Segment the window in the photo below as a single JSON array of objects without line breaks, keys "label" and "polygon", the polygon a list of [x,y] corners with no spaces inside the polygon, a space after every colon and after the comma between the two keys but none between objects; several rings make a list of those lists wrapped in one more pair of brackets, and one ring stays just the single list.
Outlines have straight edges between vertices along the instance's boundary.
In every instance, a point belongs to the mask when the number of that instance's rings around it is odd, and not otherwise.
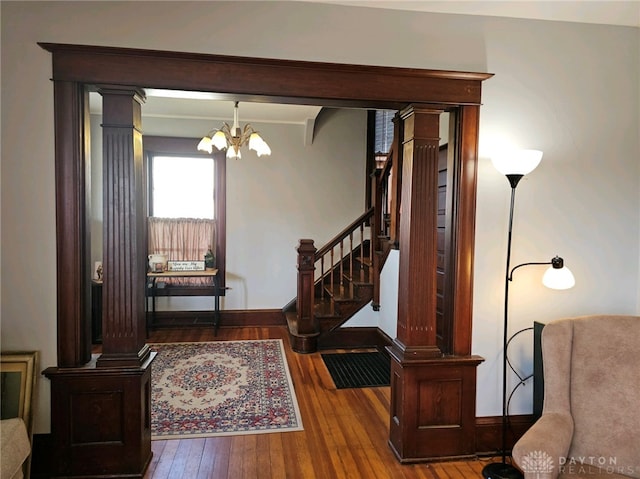
[{"label": "window", "polygon": [[167,218],[191,218],[201,220],[215,220],[215,244],[211,245],[216,259],[216,266],[219,270],[218,283],[221,288],[221,294],[224,295],[225,280],[226,222],[225,156],[224,152],[216,152],[212,155],[200,152],[195,149],[200,139],[151,136],[144,136],[143,140],[147,175],[147,216]]},{"label": "window", "polygon": [[215,219],[215,170],[213,158],[185,156],[167,156],[153,155],[150,162],[152,190],[150,194],[150,216],[169,218],[198,218]]},{"label": "window", "polygon": [[385,155],[389,153],[394,135],[394,127],[393,120],[396,114],[396,110],[375,110],[375,144],[374,148],[376,156]]}]

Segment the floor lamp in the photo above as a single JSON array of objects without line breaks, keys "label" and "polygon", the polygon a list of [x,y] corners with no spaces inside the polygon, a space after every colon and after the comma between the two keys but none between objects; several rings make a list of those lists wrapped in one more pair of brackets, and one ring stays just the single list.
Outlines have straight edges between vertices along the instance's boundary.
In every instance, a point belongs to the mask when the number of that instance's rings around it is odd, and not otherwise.
[{"label": "floor lamp", "polygon": [[542,152],[535,150],[523,150],[515,153],[493,157],[492,161],[497,170],[506,176],[511,186],[511,196],[508,229],[507,254],[505,280],[503,336],[502,404],[501,461],[488,464],[483,468],[482,474],[485,479],[518,479],[523,478],[523,474],[514,466],[506,462],[507,410],[507,356],[508,334],[508,300],[509,284],[513,279],[513,272],[520,267],[532,265],[550,265],[543,277],[543,285],[553,289],[569,289],[575,284],[575,280],[570,270],[564,266],[564,260],[557,256],[548,262],[533,262],[520,264],[511,269],[510,265],[512,236],[512,229],[516,187],[521,179],[536,168],[542,157]]}]

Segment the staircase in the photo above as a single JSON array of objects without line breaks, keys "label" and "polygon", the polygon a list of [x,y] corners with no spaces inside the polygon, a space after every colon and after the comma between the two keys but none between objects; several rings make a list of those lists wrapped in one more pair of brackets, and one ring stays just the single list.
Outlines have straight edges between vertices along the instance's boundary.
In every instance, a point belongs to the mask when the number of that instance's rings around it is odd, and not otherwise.
[{"label": "staircase", "polygon": [[[361,309],[372,302],[374,295],[374,283],[376,279],[370,233],[371,229],[369,225],[373,212],[373,207],[360,217],[320,249],[315,251],[312,240],[301,240],[301,245],[298,249],[299,257],[299,291],[298,296],[283,308],[289,329],[292,347],[297,352],[313,352],[322,347],[332,334]],[[307,291],[300,287],[301,283],[314,286]],[[307,279],[301,265],[306,266]],[[308,311],[300,311],[302,303]],[[300,296],[306,296],[306,300]]]},{"label": "staircase", "polygon": [[338,347],[331,337],[339,336],[339,328],[362,308],[370,304],[377,312],[380,299],[380,273],[390,250],[398,247],[402,166],[399,128],[399,122],[395,122],[393,143],[387,156],[371,175],[371,202],[373,206],[317,251],[312,239],[301,239],[298,248],[298,287],[297,296],[283,308],[289,329],[292,349],[301,353],[310,353],[327,346]]}]

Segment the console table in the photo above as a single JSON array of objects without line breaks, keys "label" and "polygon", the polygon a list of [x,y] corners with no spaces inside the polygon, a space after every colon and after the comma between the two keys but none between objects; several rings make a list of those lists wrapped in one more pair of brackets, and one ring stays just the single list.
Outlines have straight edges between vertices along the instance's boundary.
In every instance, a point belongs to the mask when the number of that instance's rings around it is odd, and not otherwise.
[{"label": "console table", "polygon": [[220,319],[220,290],[217,279],[218,269],[197,271],[168,271],[157,273],[151,272],[147,273],[147,279],[150,285],[146,290],[151,292],[152,306],[152,316],[155,320],[156,306],[156,301],[157,281],[168,278],[189,278],[187,277],[209,278],[212,284],[214,293],[214,334],[216,334],[219,327]]}]

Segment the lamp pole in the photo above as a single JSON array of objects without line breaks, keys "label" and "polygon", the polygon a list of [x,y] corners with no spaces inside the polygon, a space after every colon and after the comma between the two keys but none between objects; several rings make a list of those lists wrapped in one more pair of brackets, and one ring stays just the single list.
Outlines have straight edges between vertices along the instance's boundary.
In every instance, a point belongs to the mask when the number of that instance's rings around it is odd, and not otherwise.
[{"label": "lamp pole", "polygon": [[[521,471],[511,464],[506,463],[508,413],[507,408],[507,375],[508,319],[509,284],[513,278],[513,272],[520,267],[530,265],[542,265],[551,264],[550,268],[543,278],[543,283],[548,287],[555,289],[566,289],[572,287],[575,283],[572,273],[565,267],[563,259],[557,256],[548,262],[522,263],[510,270],[512,237],[516,187],[521,179],[535,168],[541,160],[542,152],[535,150],[522,150],[513,158],[502,156],[493,158],[494,166],[507,177],[511,187],[511,194],[508,227],[504,298],[503,333],[502,390],[501,456],[501,462],[488,463],[483,469],[482,474],[485,479],[522,479],[523,475]],[[553,274],[547,274],[552,270]]]},{"label": "lamp pole", "polygon": [[520,471],[510,464],[506,463],[507,404],[506,396],[507,392],[507,361],[506,350],[508,339],[508,300],[512,236],[513,220],[516,187],[523,177],[537,167],[542,157],[542,152],[535,150],[523,150],[514,154],[506,152],[491,159],[497,170],[506,175],[511,187],[511,196],[508,229],[506,266],[505,277],[504,311],[503,322],[502,401],[501,447],[502,462],[487,464],[483,469],[482,474],[485,479],[520,479],[524,476]]},{"label": "lamp pole", "polygon": [[510,268],[513,220],[516,187],[523,175],[514,175],[508,174],[507,177],[511,186],[511,193],[510,208],[508,226],[507,249],[505,277],[504,309],[503,322],[503,340],[502,344],[503,348],[502,375],[502,411],[501,434],[501,462],[488,464],[482,469],[483,477],[487,479],[516,479],[523,478],[522,473],[512,465],[506,463],[507,408],[507,360],[508,326],[508,305],[509,283],[511,281]]}]

